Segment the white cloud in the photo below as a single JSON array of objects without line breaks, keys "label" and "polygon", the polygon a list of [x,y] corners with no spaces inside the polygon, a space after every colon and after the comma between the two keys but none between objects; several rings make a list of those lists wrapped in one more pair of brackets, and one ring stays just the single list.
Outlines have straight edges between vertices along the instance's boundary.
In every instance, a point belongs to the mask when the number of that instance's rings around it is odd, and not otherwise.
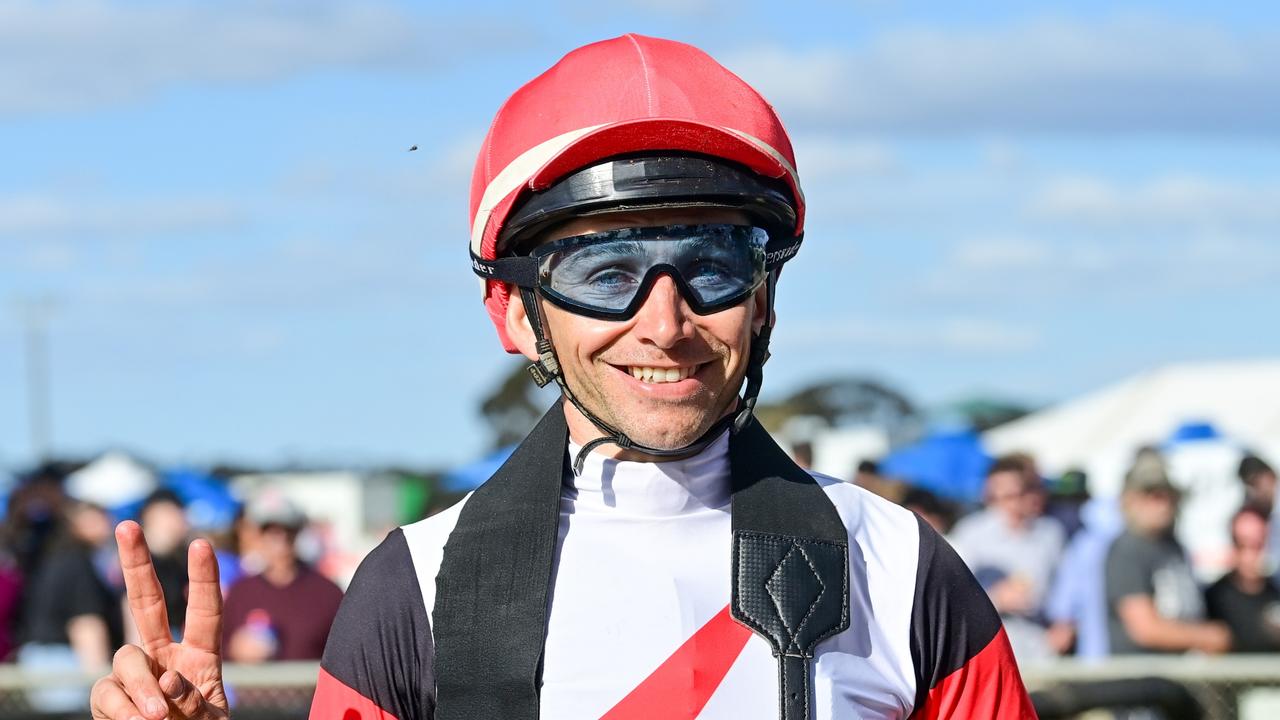
[{"label": "white cloud", "polygon": [[623,0],[622,4],[631,8],[645,13],[681,19],[708,17],[717,11],[722,9],[722,3],[717,0]]},{"label": "white cloud", "polygon": [[43,241],[49,238],[75,235],[95,238],[106,236],[136,236],[206,229],[231,227],[244,220],[240,212],[233,204],[221,200],[201,198],[158,198],[125,201],[83,200],[63,196],[29,194],[4,197],[0,195],[0,238],[8,237],[21,241]]},{"label": "white cloud", "polygon": [[985,166],[992,171],[1006,175],[1016,174],[1026,169],[1027,160],[1020,148],[1006,138],[997,138],[989,140],[983,144],[982,152]]},{"label": "white cloud", "polygon": [[440,48],[420,21],[386,2],[339,3],[335,2],[164,2],[125,3],[106,0],[11,0],[0,5],[0,114],[81,109],[134,100],[181,83],[218,83],[274,80],[321,67],[406,67],[431,61],[432,48]]},{"label": "white cloud", "polygon": [[1054,249],[1046,242],[1008,236],[999,237],[981,238],[960,243],[953,248],[951,260],[948,265],[953,268],[981,271],[994,271],[1040,269],[1045,268],[1054,261]]},{"label": "white cloud", "polygon": [[1209,292],[1230,292],[1280,281],[1280,248],[1270,236],[1182,230],[1172,234],[1142,235],[1107,241],[1084,236],[1061,235],[1052,239],[1015,235],[971,238],[952,243],[938,264],[923,272],[911,287],[909,298],[952,306],[957,302],[1025,307],[1057,304],[1068,298],[1099,299],[1123,297],[1136,292],[1149,296],[1174,297],[1197,297]]},{"label": "white cloud", "polygon": [[1072,238],[1055,242],[1025,235],[1010,234],[972,237],[953,243],[943,262],[944,272],[970,274],[1043,273],[1060,276],[1066,273],[1095,273],[1115,270],[1131,258],[1127,258],[1128,249],[1100,243],[1091,239]]},{"label": "white cloud", "polygon": [[797,167],[804,182],[809,185],[831,179],[847,179],[853,176],[881,176],[893,173],[900,168],[896,153],[888,144],[877,140],[850,138],[828,135],[797,137],[794,143],[797,156]]},{"label": "white cloud", "polygon": [[[403,153],[402,162],[377,164],[353,162],[331,157],[309,158],[302,163],[285,169],[277,181],[277,187],[286,194],[314,197],[327,194],[339,194],[348,198],[359,195],[385,200],[404,199],[417,204],[448,199],[444,204],[455,212],[464,207],[473,167],[484,136],[478,133],[470,133],[433,145],[425,145],[418,151]],[[462,202],[454,202],[460,195]]]},{"label": "white cloud", "polygon": [[1251,184],[1190,175],[1172,175],[1154,179],[1144,183],[1126,186],[1095,178],[1082,177],[1057,179],[1049,182],[1030,202],[1033,215],[1052,221],[1073,222],[1116,227],[1186,226],[1190,225],[1220,227],[1263,225],[1280,223],[1280,184]]},{"label": "white cloud", "polygon": [[780,339],[793,346],[820,346],[829,352],[836,345],[854,346],[866,350],[897,352],[920,352],[970,355],[1031,352],[1041,345],[1042,337],[1037,330],[985,318],[971,317],[943,317],[926,322],[870,320],[865,318],[827,318],[822,321],[782,325],[779,329]]},{"label": "white cloud", "polygon": [[1038,331],[991,320],[972,318],[959,318],[949,320],[943,323],[938,332],[942,347],[956,351],[971,352],[1028,352],[1034,350],[1040,343],[1041,338]]},{"label": "white cloud", "polygon": [[442,263],[424,253],[419,235],[376,236],[338,234],[332,235],[302,235],[240,251],[214,254],[162,274],[134,266],[114,268],[111,272],[93,274],[66,291],[82,304],[109,310],[133,308],[184,313],[203,308],[254,312],[321,308],[349,310],[357,306],[420,306],[435,294],[454,293],[454,297],[475,297],[475,284],[465,265],[456,262],[456,251],[445,253],[450,262]]},{"label": "white cloud", "polygon": [[1081,131],[1169,130],[1227,132],[1276,130],[1280,122],[1280,34],[1270,27],[1241,33],[1208,25],[1147,16],[1126,15],[1093,22],[1043,19],[975,29],[943,29],[924,27],[887,31],[854,49],[817,48],[799,51],[774,47],[757,48],[725,58],[726,64],[760,89],[779,109],[784,119],[808,126],[884,131],[995,131],[1054,130]]},{"label": "white cloud", "polygon": [[[44,242],[24,243],[21,251],[16,253],[10,261],[22,271],[35,272],[62,272],[72,267],[81,260],[81,252],[71,243],[60,241],[42,241]],[[0,253],[3,258],[6,253]]]}]

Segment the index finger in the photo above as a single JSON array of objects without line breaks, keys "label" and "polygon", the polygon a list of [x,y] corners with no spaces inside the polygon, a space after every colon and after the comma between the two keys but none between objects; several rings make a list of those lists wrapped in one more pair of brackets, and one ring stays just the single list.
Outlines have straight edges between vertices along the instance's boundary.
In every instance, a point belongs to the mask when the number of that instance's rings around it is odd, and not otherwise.
[{"label": "index finger", "polygon": [[163,592],[156,575],[151,556],[140,526],[134,521],[125,521],[117,525],[115,533],[131,614],[138,629],[142,646],[150,653],[171,643],[172,639]]}]

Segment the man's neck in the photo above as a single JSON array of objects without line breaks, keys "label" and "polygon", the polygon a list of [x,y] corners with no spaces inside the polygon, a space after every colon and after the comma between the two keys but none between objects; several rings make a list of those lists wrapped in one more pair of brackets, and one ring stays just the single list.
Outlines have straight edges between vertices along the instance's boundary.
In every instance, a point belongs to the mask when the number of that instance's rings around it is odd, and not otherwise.
[{"label": "man's neck", "polygon": [[1006,527],[1014,531],[1023,532],[1029,529],[1032,523],[1032,518],[1024,516],[1000,512],[999,516]]},{"label": "man's neck", "polygon": [[1172,527],[1164,528],[1146,528],[1134,525],[1129,525],[1129,532],[1136,536],[1144,538],[1151,541],[1163,541],[1173,539],[1174,536]]},{"label": "man's neck", "polygon": [[1265,579],[1261,577],[1253,577],[1247,578],[1243,576],[1237,571],[1232,573],[1232,582],[1239,590],[1248,595],[1256,595],[1262,592],[1265,587]]},{"label": "man's neck", "polygon": [[268,565],[264,570],[262,574],[265,579],[270,583],[278,587],[285,587],[292,583],[297,577],[299,573],[299,565],[297,559],[293,559],[289,561],[274,562]]}]

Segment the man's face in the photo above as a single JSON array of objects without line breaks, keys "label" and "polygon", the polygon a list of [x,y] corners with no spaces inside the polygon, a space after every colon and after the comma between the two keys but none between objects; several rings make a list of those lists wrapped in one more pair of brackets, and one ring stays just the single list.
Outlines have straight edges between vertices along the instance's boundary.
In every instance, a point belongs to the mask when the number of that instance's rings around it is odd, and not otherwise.
[{"label": "man's face", "polygon": [[260,527],[259,536],[259,551],[268,563],[287,563],[296,560],[295,542],[298,534],[297,529],[273,523],[269,523]]},{"label": "man's face", "polygon": [[1269,502],[1274,502],[1276,494],[1277,484],[1277,478],[1275,474],[1270,472],[1262,472],[1254,479],[1252,490],[1257,497],[1262,498]]},{"label": "man's face", "polygon": [[139,517],[148,546],[154,554],[165,555],[183,549],[189,528],[183,508],[170,502],[157,502],[146,508]]},{"label": "man's face", "polygon": [[73,535],[83,542],[94,547],[101,546],[111,538],[112,528],[109,516],[106,511],[96,506],[85,503],[74,508],[70,515],[71,530]]},{"label": "man's face", "polygon": [[1256,580],[1265,576],[1265,554],[1268,536],[1268,530],[1266,521],[1254,514],[1245,513],[1236,517],[1233,523],[1232,532],[1236,571],[1244,580]]},{"label": "man's face", "polygon": [[[693,313],[669,275],[658,278],[635,316],[618,322],[581,316],[540,300],[548,333],[571,392],[593,413],[640,444],[672,450],[692,443],[734,408],[747,363],[752,336],[763,325],[766,301],[764,287],[739,305],[706,316]],[[632,212],[577,219],[548,234],[544,241],[626,227],[710,223],[750,224],[745,214],[713,208]],[[527,320],[517,293],[513,296],[507,324],[525,356],[537,358],[530,332],[511,327]],[[601,433],[571,405],[566,405],[566,416],[575,441],[585,442]]]},{"label": "man's face", "polygon": [[1007,470],[994,473],[987,479],[987,496],[990,507],[1002,514],[1012,522],[1021,522],[1034,516],[1034,506],[1035,500],[1022,473],[1014,470]]},{"label": "man's face", "polygon": [[1169,488],[1156,487],[1154,488],[1130,490],[1124,493],[1125,508],[1130,527],[1141,534],[1150,535],[1157,535],[1169,532],[1175,524],[1178,498],[1176,492]]}]

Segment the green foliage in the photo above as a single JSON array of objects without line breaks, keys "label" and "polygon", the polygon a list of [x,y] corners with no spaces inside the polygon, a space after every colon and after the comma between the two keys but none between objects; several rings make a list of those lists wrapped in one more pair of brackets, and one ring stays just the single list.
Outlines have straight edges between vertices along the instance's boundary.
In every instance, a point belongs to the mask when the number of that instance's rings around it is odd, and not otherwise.
[{"label": "green foliage", "polygon": [[811,384],[776,402],[760,404],[756,412],[762,423],[773,432],[779,432],[791,418],[808,417],[821,419],[829,426],[854,425],[870,425],[883,428],[893,437],[914,431],[922,421],[920,411],[907,396],[880,381],[866,378],[840,378]]},{"label": "green foliage", "polygon": [[537,388],[527,372],[527,363],[522,360],[512,365],[494,391],[482,401],[481,412],[490,429],[491,436],[490,447],[495,449],[516,443],[523,439],[545,412],[551,400]]}]

